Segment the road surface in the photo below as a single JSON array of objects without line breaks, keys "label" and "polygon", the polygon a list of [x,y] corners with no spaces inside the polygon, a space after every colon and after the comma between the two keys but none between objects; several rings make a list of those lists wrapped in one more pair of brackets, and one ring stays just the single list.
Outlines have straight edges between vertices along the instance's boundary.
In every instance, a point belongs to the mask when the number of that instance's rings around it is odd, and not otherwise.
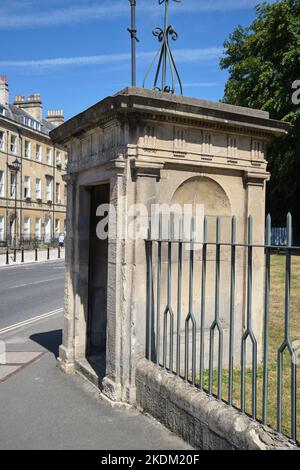
[{"label": "road surface", "polygon": [[64,260],[61,260],[42,263],[0,268],[0,329],[5,327],[57,309],[63,307],[64,285]]}]

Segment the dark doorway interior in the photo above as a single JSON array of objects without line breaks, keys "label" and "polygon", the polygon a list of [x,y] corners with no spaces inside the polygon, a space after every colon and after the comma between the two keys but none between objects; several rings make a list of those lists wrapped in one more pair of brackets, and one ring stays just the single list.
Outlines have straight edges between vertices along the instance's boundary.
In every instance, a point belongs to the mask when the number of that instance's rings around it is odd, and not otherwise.
[{"label": "dark doorway interior", "polygon": [[[101,379],[105,376],[106,354],[106,337],[107,315],[107,281],[108,259],[108,239],[99,239],[96,232],[97,226],[102,218],[96,215],[98,207],[102,204],[108,204],[110,199],[110,187],[108,183],[104,185],[96,186],[91,188],[90,236],[89,265],[89,292],[88,311],[87,334],[87,349],[86,353],[88,361],[96,372],[101,384]],[[103,217],[107,217],[107,212]]]}]

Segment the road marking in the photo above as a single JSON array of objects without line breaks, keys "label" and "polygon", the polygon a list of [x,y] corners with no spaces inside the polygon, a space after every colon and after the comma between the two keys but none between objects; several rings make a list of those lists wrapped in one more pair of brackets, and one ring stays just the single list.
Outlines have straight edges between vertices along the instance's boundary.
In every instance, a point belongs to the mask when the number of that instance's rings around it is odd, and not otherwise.
[{"label": "road marking", "polygon": [[0,330],[0,335],[13,331],[22,327],[27,326],[42,320],[45,319],[49,318],[62,313],[63,309],[62,308],[37,316],[32,318],[15,324],[11,325]]},{"label": "road marking", "polygon": [[43,283],[49,282],[57,280],[62,279],[62,277],[56,277],[54,278],[37,281],[30,283],[22,284],[14,286],[9,287],[8,289],[14,289],[23,287],[30,286]]}]

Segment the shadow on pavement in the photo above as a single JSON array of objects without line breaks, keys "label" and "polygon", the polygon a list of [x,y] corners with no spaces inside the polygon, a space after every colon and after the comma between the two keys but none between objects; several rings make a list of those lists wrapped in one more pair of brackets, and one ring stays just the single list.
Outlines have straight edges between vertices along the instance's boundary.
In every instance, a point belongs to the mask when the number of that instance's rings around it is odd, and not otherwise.
[{"label": "shadow on pavement", "polygon": [[30,336],[30,340],[31,340],[42,346],[42,347],[46,349],[50,352],[54,354],[57,359],[59,352],[59,347],[62,343],[62,330],[60,329],[61,330],[56,330],[34,334]]}]

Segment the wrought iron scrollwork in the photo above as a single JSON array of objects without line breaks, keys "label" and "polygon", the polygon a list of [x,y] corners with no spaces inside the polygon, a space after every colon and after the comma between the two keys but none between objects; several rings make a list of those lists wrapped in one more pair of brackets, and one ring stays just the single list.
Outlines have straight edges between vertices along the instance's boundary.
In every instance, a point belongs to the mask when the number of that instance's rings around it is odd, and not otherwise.
[{"label": "wrought iron scrollwork", "polygon": [[[169,24],[169,0],[158,0],[160,5],[165,3],[165,14],[164,29],[158,27],[153,30],[153,34],[162,45],[155,56],[146,74],[143,85],[144,88],[145,86],[151,71],[158,59],[157,69],[155,75],[153,89],[158,91],[162,91],[168,93],[175,93],[176,79],[177,81],[182,95],[183,91],[182,84],[179,74],[169,43],[171,38],[175,42],[178,38],[178,34],[173,26]],[[167,77],[168,61],[171,74],[172,85],[167,85]],[[181,0],[172,0],[177,3],[181,3]],[[158,85],[161,76],[161,86]]]}]

